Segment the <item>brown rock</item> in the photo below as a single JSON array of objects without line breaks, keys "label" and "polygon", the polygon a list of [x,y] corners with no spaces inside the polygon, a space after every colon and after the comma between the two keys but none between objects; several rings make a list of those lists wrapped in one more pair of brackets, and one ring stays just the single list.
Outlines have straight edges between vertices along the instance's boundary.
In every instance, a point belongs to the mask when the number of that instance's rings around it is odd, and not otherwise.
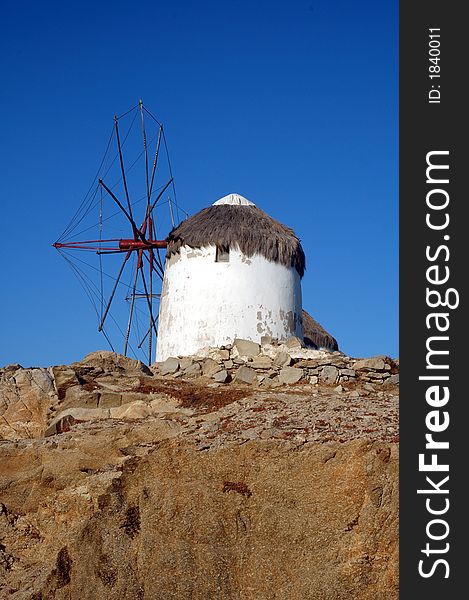
[{"label": "brown rock", "polygon": [[193,358],[191,357],[183,357],[178,359],[179,361],[179,368],[183,371],[189,368],[194,362]]},{"label": "brown rock", "polygon": [[212,377],[216,382],[220,383],[224,383],[228,382],[230,378],[228,372],[225,370],[221,370],[212,375]]},{"label": "brown rock", "polygon": [[7,374],[11,375],[16,371],[24,368],[18,363],[12,363],[0,368],[0,374]]},{"label": "brown rock", "polygon": [[80,382],[74,369],[66,366],[55,366],[51,368],[54,381],[55,387],[57,391],[59,400],[62,400],[65,396],[67,389],[73,386],[79,385]]},{"label": "brown rock", "polygon": [[[99,367],[75,365],[77,378],[59,401],[44,372],[24,369],[0,373],[0,411],[12,410],[9,434],[13,439],[0,444],[0,540],[0,597],[22,600],[63,598],[134,600],[139,598],[216,599],[264,599],[397,600],[397,443],[397,395],[379,384],[372,386],[357,378],[352,392],[338,393],[329,386],[299,386],[293,390],[280,383],[274,369],[261,373],[267,375],[258,388],[199,380],[185,381],[122,370],[97,376]],[[125,406],[92,408],[93,402],[105,394],[122,395]],[[243,365],[255,382],[256,370]],[[84,404],[63,409],[65,401]],[[51,437],[40,437],[46,428]]]},{"label": "brown rock", "polygon": [[260,356],[253,358],[252,362],[248,363],[251,368],[262,370],[268,370],[272,368],[272,360],[270,357],[266,356]]},{"label": "brown rock", "polygon": [[397,600],[398,472],[396,444],[364,441],[307,443],[300,446],[282,439],[282,428],[261,432],[245,430],[235,446],[200,452],[191,442],[173,442],[174,432],[170,427],[136,420],[132,426],[121,424],[91,433],[84,429],[17,448],[13,443],[3,447],[0,475],[4,508],[0,528],[7,565],[2,584],[2,597],[14,597],[19,589],[27,591],[29,598],[68,598],[130,600],[144,597],[163,598],[171,596],[180,600],[216,598],[263,598],[358,600]]},{"label": "brown rock", "polygon": [[48,413],[57,399],[50,374],[46,369],[12,369],[3,373],[0,382],[0,438],[7,439],[33,438],[41,436],[48,424]]},{"label": "brown rock", "polygon": [[146,375],[152,375],[152,372],[147,365],[138,360],[132,359],[111,351],[97,351],[89,354],[81,361],[74,365],[89,366],[102,369],[105,372],[133,372],[142,373]]},{"label": "brown rock", "polygon": [[368,371],[370,372],[367,372],[366,376],[371,379],[381,380],[386,379],[389,377],[389,373],[386,372],[382,373],[372,371]]},{"label": "brown rock", "polygon": [[304,347],[304,343],[298,338],[294,336],[292,336],[287,339],[284,343],[286,347],[293,349],[300,348]]},{"label": "brown rock", "polygon": [[318,363],[318,359],[300,359],[294,364],[299,368],[310,368],[312,369],[317,368]]},{"label": "brown rock", "polygon": [[255,380],[256,376],[256,372],[251,368],[244,366],[242,366],[237,370],[235,380],[238,382],[252,384]]},{"label": "brown rock", "polygon": [[386,364],[382,357],[373,357],[371,358],[357,360],[352,367],[356,370],[372,370],[381,371],[385,370]]},{"label": "brown rock", "polygon": [[202,374],[202,370],[200,364],[196,362],[194,362],[183,371],[185,372],[180,372],[182,376],[191,378],[192,377],[197,377],[201,375]]},{"label": "brown rock", "polygon": [[331,384],[336,383],[337,379],[338,379],[339,371],[337,367],[331,365],[327,365],[323,367],[323,368],[320,375],[320,379],[326,381],[324,382],[331,383]]},{"label": "brown rock", "polygon": [[78,385],[73,387],[68,388],[65,393],[65,397],[61,405],[63,408],[74,407],[80,407],[97,408],[99,403],[100,395],[94,386],[92,389],[85,389]]},{"label": "brown rock", "polygon": [[299,369],[294,367],[285,367],[279,371],[279,379],[280,383],[289,385],[296,383],[301,380],[304,375],[303,369]]},{"label": "brown rock", "polygon": [[278,380],[278,377],[275,378],[267,377],[262,381],[262,387],[269,388],[273,388],[278,386],[281,385]]},{"label": "brown rock", "polygon": [[260,344],[256,343],[249,340],[239,339],[235,339],[233,344],[233,348],[237,351],[239,356],[246,356],[253,357],[259,355],[260,351]]},{"label": "brown rock", "polygon": [[108,408],[113,407],[120,406],[122,399],[121,393],[111,392],[102,392],[99,397],[99,402],[98,404],[99,408]]},{"label": "brown rock", "polygon": [[148,403],[141,401],[136,401],[121,405],[120,407],[110,408],[110,417],[118,419],[139,419],[147,417],[152,413],[152,408]]},{"label": "brown rock", "polygon": [[273,364],[280,367],[286,367],[291,365],[292,360],[290,355],[284,352],[278,352],[275,356],[273,360]]},{"label": "brown rock", "polygon": [[223,369],[222,368],[218,362],[211,358],[208,358],[204,360],[202,369],[205,376],[211,376],[215,373]]},{"label": "brown rock", "polygon": [[175,357],[169,357],[163,362],[159,366],[159,371],[161,375],[173,374],[178,371],[179,367],[179,359]]},{"label": "brown rock", "polygon": [[219,362],[227,360],[229,360],[230,356],[230,354],[229,350],[222,348],[224,349],[217,349],[214,351],[210,353],[210,357],[216,361]]}]

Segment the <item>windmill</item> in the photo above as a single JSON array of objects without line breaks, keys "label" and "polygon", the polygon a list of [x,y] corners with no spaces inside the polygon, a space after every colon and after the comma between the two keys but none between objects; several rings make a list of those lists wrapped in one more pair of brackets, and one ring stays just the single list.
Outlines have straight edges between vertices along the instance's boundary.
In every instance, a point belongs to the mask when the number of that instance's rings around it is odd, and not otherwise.
[{"label": "windmill", "polygon": [[[120,116],[115,116],[105,153],[93,182],[74,216],[62,234],[53,245],[69,264],[94,307],[98,322],[98,331],[104,335],[112,350],[141,359],[150,364],[153,359],[158,317],[158,304],[165,262],[160,251],[166,249],[166,236],[160,232],[170,230],[178,222],[182,209],[177,205],[174,181],[163,124],[139,100],[138,104]],[[84,259],[83,254],[93,254],[94,262]]]},{"label": "windmill", "polygon": [[[155,357],[155,340],[157,336],[156,360],[160,362],[171,356],[189,356],[208,346],[220,347],[232,343],[236,337],[260,343],[263,335],[283,342],[294,335],[312,346],[337,350],[337,341],[302,309],[301,280],[305,270],[305,256],[300,240],[291,228],[277,221],[245,197],[235,193],[224,196],[190,217],[178,206],[172,170],[163,125],[140,103],[119,117],[115,117],[107,148],[97,174],[81,205],[62,235],[53,245],[70,265],[93,305],[97,316],[98,328],[114,351],[120,351],[151,364]],[[79,256],[92,253],[95,260],[94,265]],[[186,218],[180,223],[181,211]]]}]

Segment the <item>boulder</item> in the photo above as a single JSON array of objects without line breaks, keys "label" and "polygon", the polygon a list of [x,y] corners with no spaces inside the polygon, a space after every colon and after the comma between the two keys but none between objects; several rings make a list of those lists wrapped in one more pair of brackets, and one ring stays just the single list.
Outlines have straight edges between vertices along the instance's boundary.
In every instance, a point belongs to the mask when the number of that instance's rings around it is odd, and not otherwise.
[{"label": "boulder", "polygon": [[234,340],[233,347],[237,352],[239,356],[245,356],[254,357],[259,355],[260,351],[260,346],[258,343],[247,340],[238,338]]},{"label": "boulder", "polygon": [[304,343],[298,337],[292,336],[287,339],[284,343],[284,345],[288,348],[300,348],[304,347]]},{"label": "boulder", "polygon": [[386,364],[382,357],[371,357],[373,358],[362,359],[355,362],[353,366],[355,370],[372,370],[381,371],[385,370]]},{"label": "boulder", "polygon": [[243,383],[251,384],[255,381],[256,375],[256,371],[246,366],[241,366],[236,373],[236,381]]},{"label": "boulder", "polygon": [[182,376],[191,378],[193,377],[197,377],[201,375],[202,371],[200,364],[196,362],[194,362],[189,366],[185,369],[183,373],[181,373]]},{"label": "boulder", "polygon": [[380,372],[370,371],[366,373],[366,377],[370,379],[381,380],[389,378],[389,373],[385,372]]},{"label": "boulder", "polygon": [[314,359],[300,359],[295,363],[298,368],[302,368],[317,369],[318,365],[318,361]]},{"label": "boulder", "polygon": [[169,357],[163,362],[159,365],[159,371],[161,375],[174,374],[179,368],[179,359],[174,357]]},{"label": "boulder", "polygon": [[152,414],[152,409],[148,403],[141,401],[137,401],[122,405],[122,406],[110,409],[110,414],[111,418],[120,419],[137,419],[144,418]]},{"label": "boulder", "polygon": [[299,369],[294,367],[285,367],[280,370],[279,375],[279,379],[280,383],[284,384],[288,384],[288,385],[296,383],[303,377],[304,373],[303,369]]},{"label": "boulder", "polygon": [[338,376],[339,372],[338,368],[332,365],[326,365],[322,370],[321,374],[320,375],[321,380],[322,380],[328,383],[336,383]]},{"label": "boulder", "polygon": [[228,350],[224,348],[220,348],[220,349],[217,348],[212,351],[210,351],[210,358],[219,362],[230,359],[230,355],[229,350]]},{"label": "boulder", "polygon": [[272,360],[270,357],[266,356],[259,356],[252,359],[254,360],[248,364],[252,368],[262,370],[268,370],[272,368]]},{"label": "boulder", "polygon": [[278,352],[275,356],[273,360],[273,365],[280,367],[283,367],[290,366],[292,361],[291,357],[288,353],[284,352]]},{"label": "boulder", "polygon": [[202,368],[203,374],[204,375],[209,377],[213,375],[215,373],[221,370],[222,370],[222,368],[218,362],[211,358],[208,358],[204,360]]},{"label": "boulder", "polygon": [[191,357],[181,357],[183,358],[179,358],[179,369],[183,371],[190,367],[194,362],[193,358]]},{"label": "boulder", "polygon": [[77,424],[77,420],[70,415],[64,415],[64,416],[52,422],[44,431],[43,436],[45,438],[62,433],[69,431],[73,425]]},{"label": "boulder", "polygon": [[143,373],[147,375],[152,375],[152,372],[147,365],[138,360],[135,360],[111,351],[97,351],[89,354],[81,361],[78,363],[74,363],[74,366],[81,365],[104,369],[102,370],[105,372],[117,372],[122,371],[131,372],[133,371]]},{"label": "boulder", "polygon": [[212,378],[218,383],[224,383],[228,382],[230,378],[228,372],[225,370],[221,370],[212,375]]}]

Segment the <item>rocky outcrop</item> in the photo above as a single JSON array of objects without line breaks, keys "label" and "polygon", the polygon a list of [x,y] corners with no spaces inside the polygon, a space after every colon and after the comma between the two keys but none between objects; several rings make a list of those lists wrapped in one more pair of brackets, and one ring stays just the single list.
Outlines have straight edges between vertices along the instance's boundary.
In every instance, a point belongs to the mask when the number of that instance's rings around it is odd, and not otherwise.
[{"label": "rocky outcrop", "polygon": [[[398,370],[396,362],[384,357],[357,360],[339,355],[313,358],[323,364],[305,365],[304,347],[276,348],[271,357],[264,348],[246,358],[231,348],[211,349],[205,357],[174,357],[173,366],[166,374],[110,353],[95,353],[77,364],[46,369],[23,369],[17,365],[1,370],[0,390],[9,425],[3,424],[0,451],[0,597],[16,600],[81,599],[244,600],[397,600],[398,473],[398,386],[387,377],[386,385],[368,375]],[[275,387],[264,386],[258,375],[270,373],[279,381]]]}]

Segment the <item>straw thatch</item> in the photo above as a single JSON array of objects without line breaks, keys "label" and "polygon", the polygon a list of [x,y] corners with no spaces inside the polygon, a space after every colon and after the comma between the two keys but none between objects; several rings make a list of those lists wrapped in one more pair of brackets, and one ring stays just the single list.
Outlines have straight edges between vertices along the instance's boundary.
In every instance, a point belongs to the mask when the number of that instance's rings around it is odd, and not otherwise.
[{"label": "straw thatch", "polygon": [[237,249],[248,258],[256,254],[264,256],[267,260],[280,263],[288,267],[295,267],[301,278],[305,270],[305,256],[300,242],[293,230],[276,221],[256,206],[234,205],[222,204],[206,208],[182,222],[179,226],[172,230],[167,239],[167,256],[177,253],[181,246],[185,245],[193,248],[198,248],[211,245],[225,251],[230,248]]},{"label": "straw thatch", "polygon": [[335,351],[339,350],[337,340],[332,336],[314,319],[304,310],[302,311],[303,325],[303,337],[306,345],[316,349],[323,348],[331,351]]}]

